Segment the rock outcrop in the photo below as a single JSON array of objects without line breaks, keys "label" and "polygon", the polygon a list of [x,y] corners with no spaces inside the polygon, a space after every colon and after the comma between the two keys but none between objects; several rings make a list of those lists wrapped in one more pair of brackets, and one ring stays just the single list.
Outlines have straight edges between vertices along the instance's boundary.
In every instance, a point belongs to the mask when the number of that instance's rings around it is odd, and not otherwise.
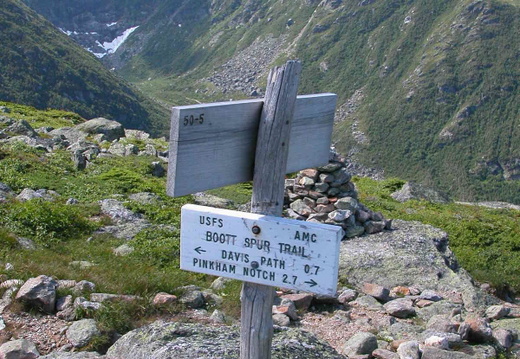
[{"label": "rock outcrop", "polygon": [[[150,325],[131,331],[118,340],[107,352],[106,358],[144,359],[164,359],[171,358],[173,354],[176,359],[208,358],[239,358],[240,336],[238,327],[222,327],[205,326],[200,324],[156,322]],[[345,357],[339,354],[327,344],[319,340],[313,335],[307,332],[296,329],[288,329],[275,332],[273,339],[272,359],[294,359],[298,358],[317,359],[344,359]]]}]

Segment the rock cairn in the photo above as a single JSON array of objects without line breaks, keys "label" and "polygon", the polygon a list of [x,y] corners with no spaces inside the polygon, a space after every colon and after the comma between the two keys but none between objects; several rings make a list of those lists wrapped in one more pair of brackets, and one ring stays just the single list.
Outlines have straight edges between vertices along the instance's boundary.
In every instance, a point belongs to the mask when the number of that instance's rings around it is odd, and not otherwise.
[{"label": "rock cairn", "polygon": [[324,223],[341,226],[345,232],[345,238],[351,238],[365,233],[370,234],[377,233],[387,229],[391,229],[391,221],[384,218],[380,212],[373,212],[359,202],[357,192],[354,184],[351,180],[351,176],[346,167],[346,161],[331,149],[331,159],[327,165],[314,169],[307,169],[299,172],[295,179],[285,179],[285,209],[284,213],[287,217],[311,222]]}]

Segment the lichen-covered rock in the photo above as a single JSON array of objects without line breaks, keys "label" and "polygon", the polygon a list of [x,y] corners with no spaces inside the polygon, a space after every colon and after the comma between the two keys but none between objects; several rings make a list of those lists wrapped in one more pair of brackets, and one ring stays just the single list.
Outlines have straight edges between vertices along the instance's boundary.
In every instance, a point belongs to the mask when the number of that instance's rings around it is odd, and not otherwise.
[{"label": "lichen-covered rock", "polygon": [[79,348],[84,347],[92,341],[94,337],[100,335],[100,332],[94,319],[83,319],[72,323],[70,327],[67,329],[66,334],[67,338],[74,347]]},{"label": "lichen-covered rock", "polygon": [[[115,343],[107,352],[107,358],[144,359],[163,359],[172,358],[172,354],[176,359],[239,358],[240,336],[238,327],[225,327],[221,326],[215,327],[192,323],[174,323],[156,322],[150,325],[137,329],[126,334]],[[346,359],[327,344],[319,340],[311,334],[297,329],[288,329],[275,332],[273,337],[272,354],[272,359],[294,359],[298,358],[315,359]]]},{"label": "lichen-covered rock", "polygon": [[410,222],[397,220],[393,223],[396,230],[353,239],[341,242],[339,274],[340,281],[345,280],[356,288],[360,288],[366,282],[378,284],[387,288],[392,288],[400,285],[427,288],[437,291],[459,292],[466,308],[483,310],[492,304],[497,304],[498,300],[474,286],[471,278],[467,272],[459,266],[453,254],[447,245],[447,234],[441,230],[418,222]]},{"label": "lichen-covered rock", "polygon": [[118,122],[99,117],[85,122],[76,126],[75,125],[75,129],[92,135],[102,134],[101,142],[103,140],[111,142],[125,136],[125,131],[122,125]]},{"label": "lichen-covered rock", "polygon": [[359,332],[350,338],[344,345],[342,349],[342,353],[350,357],[351,356],[366,354],[371,354],[378,346],[377,339],[375,335],[371,333],[365,332]]},{"label": "lichen-covered rock", "polygon": [[43,356],[39,357],[39,359],[102,359],[106,358],[105,356],[100,354],[96,352],[56,352]]},{"label": "lichen-covered rock", "polygon": [[430,188],[428,188],[420,184],[413,182],[406,182],[400,190],[393,193],[390,195],[399,202],[403,202],[414,199],[424,200],[435,203],[447,203],[450,201],[447,195]]}]

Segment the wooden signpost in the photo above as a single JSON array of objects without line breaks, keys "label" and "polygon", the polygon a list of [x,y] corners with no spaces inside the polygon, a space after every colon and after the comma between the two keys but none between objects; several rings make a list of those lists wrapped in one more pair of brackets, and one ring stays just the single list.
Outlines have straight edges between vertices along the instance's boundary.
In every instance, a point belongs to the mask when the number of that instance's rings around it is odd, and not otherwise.
[{"label": "wooden signpost", "polygon": [[332,295],[336,289],[339,252],[338,248],[342,235],[341,227],[282,219],[285,173],[327,164],[336,102],[336,94],[296,96],[301,68],[299,61],[289,61],[284,66],[273,69],[268,76],[265,101],[257,100],[175,107],[172,112],[167,192],[171,196],[179,196],[254,179],[250,214],[191,205],[184,206],[181,215],[181,268],[189,270],[244,280],[241,296],[242,303],[240,359],[270,359],[273,332],[272,309],[276,286]]}]

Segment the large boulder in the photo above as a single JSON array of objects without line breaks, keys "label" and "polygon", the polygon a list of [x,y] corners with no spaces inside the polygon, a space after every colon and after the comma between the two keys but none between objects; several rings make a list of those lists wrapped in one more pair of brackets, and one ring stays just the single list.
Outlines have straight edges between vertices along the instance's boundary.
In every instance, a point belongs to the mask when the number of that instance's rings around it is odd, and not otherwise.
[{"label": "large boulder", "polygon": [[47,276],[41,275],[37,277],[27,280],[17,293],[16,300],[26,304],[27,305],[35,307],[48,313],[52,313],[55,311],[56,297],[56,290],[59,284],[55,280]]},{"label": "large boulder", "polygon": [[122,125],[118,122],[99,117],[85,122],[76,126],[75,129],[89,134],[94,135],[100,134],[104,136],[102,136],[101,140],[105,140],[110,142],[118,139],[125,136],[125,131]]},{"label": "large boulder", "polygon": [[[159,321],[127,333],[114,344],[107,352],[107,358],[144,359],[165,359],[173,357],[177,359],[206,358],[239,358],[240,338],[239,328],[222,326],[216,327],[193,323],[167,323]],[[334,349],[311,334],[297,329],[280,330],[274,334],[272,349],[272,359],[279,359],[303,358],[310,359],[345,359],[345,357],[337,353]]]},{"label": "large boulder", "polygon": [[40,357],[40,354],[37,349],[34,343],[24,339],[10,341],[0,346],[0,359],[35,359]]},{"label": "large boulder", "polygon": [[39,357],[39,359],[102,359],[106,357],[96,352],[56,352],[43,356]]},{"label": "large boulder", "polygon": [[396,230],[352,239],[341,243],[340,254],[339,277],[340,281],[345,281],[357,288],[362,288],[364,283],[374,283],[387,288],[391,288],[399,286],[416,287],[448,292],[455,292],[461,296],[466,308],[485,310],[490,304],[498,304],[498,300],[474,286],[472,279],[466,271],[458,265],[456,258],[449,248],[447,234],[441,230],[418,222],[411,222],[396,220],[393,225]]},{"label": "large boulder", "polygon": [[426,187],[421,184],[413,182],[406,182],[401,189],[391,194],[394,199],[400,202],[405,202],[413,199],[418,200],[424,200],[435,203],[446,203],[450,202],[449,197],[445,194],[437,191],[431,188]]}]

